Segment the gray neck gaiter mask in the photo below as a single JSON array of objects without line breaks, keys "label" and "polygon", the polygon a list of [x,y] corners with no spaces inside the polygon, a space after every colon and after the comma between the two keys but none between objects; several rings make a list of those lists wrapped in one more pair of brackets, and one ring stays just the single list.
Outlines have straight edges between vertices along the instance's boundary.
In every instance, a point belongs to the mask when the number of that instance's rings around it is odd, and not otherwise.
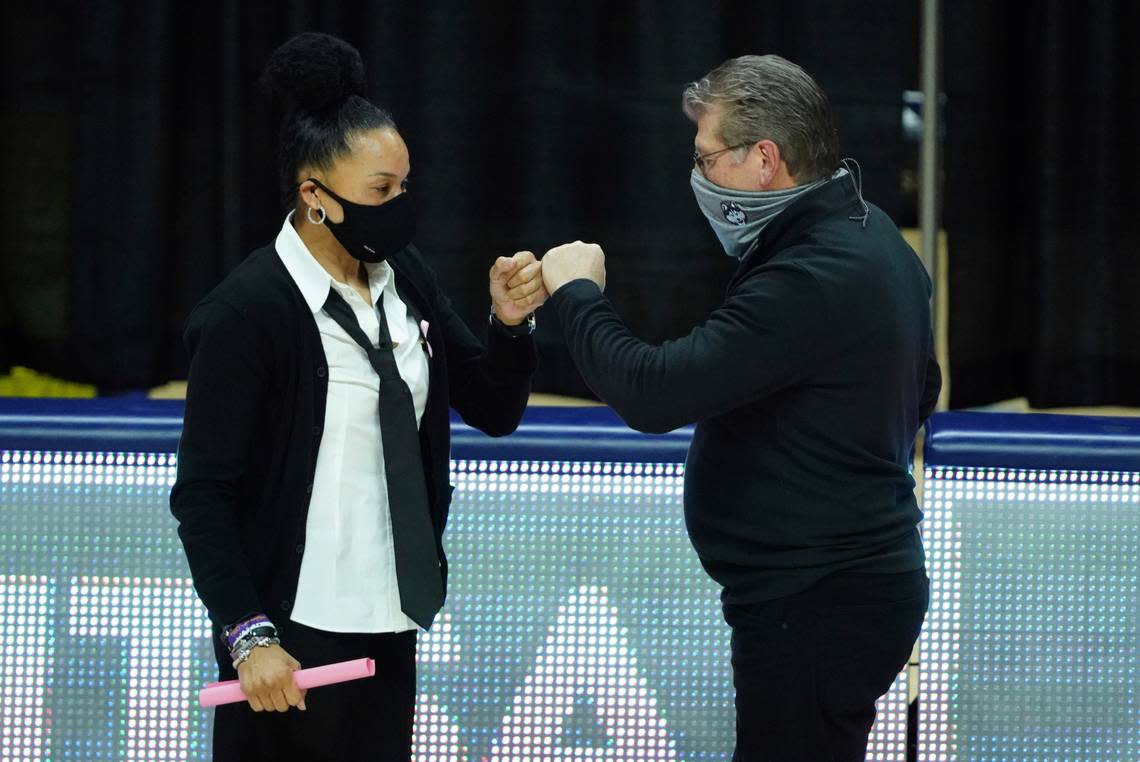
[{"label": "gray neck gaiter mask", "polygon": [[842,168],[830,178],[826,178],[807,184],[777,191],[743,191],[724,188],[710,181],[694,168],[691,174],[691,184],[698,204],[728,256],[741,259],[749,252],[768,223],[800,197],[832,180],[848,173]]}]

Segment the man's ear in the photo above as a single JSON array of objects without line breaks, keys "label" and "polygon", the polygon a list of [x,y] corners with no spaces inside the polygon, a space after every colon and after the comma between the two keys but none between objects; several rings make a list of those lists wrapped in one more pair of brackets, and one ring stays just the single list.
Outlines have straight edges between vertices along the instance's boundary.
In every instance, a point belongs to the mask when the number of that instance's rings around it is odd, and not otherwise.
[{"label": "man's ear", "polygon": [[771,184],[778,173],[780,164],[782,160],[779,147],[774,141],[766,139],[758,142],[752,149],[758,152],[761,158],[759,180],[762,187],[766,187]]}]

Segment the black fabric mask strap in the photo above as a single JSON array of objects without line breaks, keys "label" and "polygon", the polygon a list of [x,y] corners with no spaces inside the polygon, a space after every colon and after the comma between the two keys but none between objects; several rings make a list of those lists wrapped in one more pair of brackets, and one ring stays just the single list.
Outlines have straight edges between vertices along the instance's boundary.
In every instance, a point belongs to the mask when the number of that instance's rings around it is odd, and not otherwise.
[{"label": "black fabric mask strap", "polygon": [[343,206],[348,202],[318,180],[311,177],[306,180],[312,182],[313,182],[316,186],[331,196],[336,201]]}]

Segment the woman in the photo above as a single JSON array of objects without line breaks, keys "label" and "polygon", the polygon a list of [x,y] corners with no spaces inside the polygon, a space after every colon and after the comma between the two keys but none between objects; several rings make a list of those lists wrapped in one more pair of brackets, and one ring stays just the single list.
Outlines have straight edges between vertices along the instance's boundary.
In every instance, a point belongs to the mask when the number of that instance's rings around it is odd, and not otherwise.
[{"label": "woman", "polygon": [[[533,312],[546,298],[539,264],[529,252],[497,260],[489,275],[493,309],[485,347],[455,313],[411,241],[415,227],[407,183],[409,153],[389,114],[366,100],[362,59],[348,43],[322,34],[301,34],[275,51],[264,78],[289,106],[280,141],[281,191],[288,215],[274,243],[254,252],[193,310],[185,336],[191,360],[184,428],[171,504],[199,595],[211,615],[221,679],[239,678],[249,703],[220,707],[215,715],[214,760],[297,759],[410,759],[415,689],[414,657],[416,626],[427,628],[443,602],[447,571],[441,540],[450,501],[448,408],[453,406],[468,423],[495,437],[514,431],[525,409],[537,356],[532,340]],[[297,668],[365,657],[376,659],[376,677],[323,689],[310,703],[292,682]]]}]

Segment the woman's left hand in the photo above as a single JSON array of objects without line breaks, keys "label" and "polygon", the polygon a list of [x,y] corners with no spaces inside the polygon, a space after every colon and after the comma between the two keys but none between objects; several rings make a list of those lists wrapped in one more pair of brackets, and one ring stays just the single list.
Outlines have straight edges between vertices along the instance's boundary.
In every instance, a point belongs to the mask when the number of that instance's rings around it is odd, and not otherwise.
[{"label": "woman's left hand", "polygon": [[495,313],[504,324],[514,326],[522,323],[547,300],[548,296],[542,276],[542,265],[533,252],[520,252],[509,258],[501,257],[496,261],[490,272],[490,292]]}]

